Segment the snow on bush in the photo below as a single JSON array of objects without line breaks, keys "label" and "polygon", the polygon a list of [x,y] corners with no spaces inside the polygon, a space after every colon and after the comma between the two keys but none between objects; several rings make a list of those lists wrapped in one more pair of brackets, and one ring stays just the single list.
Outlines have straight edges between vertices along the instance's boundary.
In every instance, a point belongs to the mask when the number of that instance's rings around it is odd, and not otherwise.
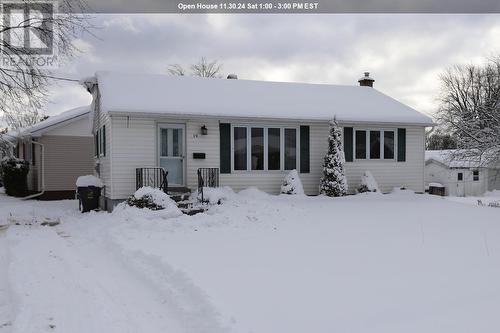
[{"label": "snow on bush", "polygon": [[281,186],[281,194],[285,194],[304,195],[304,191],[303,186],[298,173],[297,170],[294,169],[287,174],[284,179]]},{"label": "snow on bush", "polygon": [[[234,191],[229,187],[225,186],[227,187],[220,187],[216,188],[206,187],[203,188],[203,199],[204,201],[209,203],[210,204],[220,204],[228,200],[233,196],[235,195]],[[196,195],[200,201],[201,199],[201,194]]]},{"label": "snow on bush", "polygon": [[377,183],[371,172],[367,170],[368,171],[365,171],[361,179],[361,182],[359,188],[358,186],[358,191],[359,193],[370,192],[376,192],[381,193]]},{"label": "snow on bush", "polygon": [[30,167],[28,162],[24,160],[13,157],[4,157],[0,164],[0,170],[3,181],[3,183],[7,195],[12,196],[21,197],[27,195],[27,177]]},{"label": "snow on bush", "polygon": [[324,158],[323,169],[323,175],[320,184],[320,194],[337,197],[346,195],[348,187],[344,168],[345,162],[345,158],[342,146],[341,137],[341,131],[336,120],[334,119],[330,121],[330,133],[328,138],[329,148],[327,153]]},{"label": "snow on bush", "polygon": [[176,203],[165,193],[161,190],[149,187],[143,187],[138,190],[124,202],[119,204],[113,211],[113,214],[122,216],[126,218],[133,218],[139,216],[146,218],[152,218],[156,217],[165,219],[166,218],[170,218],[177,217],[182,215],[182,211],[178,208]]},{"label": "snow on bush", "polygon": [[176,204],[167,194],[160,190],[150,187],[141,187],[131,196],[127,200],[127,204],[134,207],[141,208],[147,208],[151,210],[156,210],[169,209],[174,207],[177,208]]},{"label": "snow on bush", "polygon": [[85,187],[92,186],[101,188],[104,186],[103,185],[102,181],[98,178],[92,175],[84,175],[86,176],[81,176],[77,178],[76,185],[78,187]]}]

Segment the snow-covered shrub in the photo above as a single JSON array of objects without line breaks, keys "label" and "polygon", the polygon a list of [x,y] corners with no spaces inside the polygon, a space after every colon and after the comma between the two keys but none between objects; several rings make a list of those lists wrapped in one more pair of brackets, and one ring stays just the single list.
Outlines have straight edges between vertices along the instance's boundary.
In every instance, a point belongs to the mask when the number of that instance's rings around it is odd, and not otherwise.
[{"label": "snow-covered shrub", "polygon": [[370,192],[376,192],[381,193],[377,183],[371,172],[367,170],[368,171],[365,171],[361,179],[361,181],[360,185],[357,189],[359,193]]},{"label": "snow-covered shrub", "polygon": [[136,191],[133,195],[128,198],[126,202],[129,206],[140,208],[146,208],[152,210],[156,210],[171,209],[173,208],[178,209],[176,204],[167,194],[160,190],[150,187],[142,187]]},{"label": "snow-covered shrub", "polygon": [[78,187],[87,187],[92,186],[101,188],[104,186],[103,185],[102,181],[98,178],[92,175],[84,175],[86,176],[81,176],[77,178],[76,185]]},{"label": "snow-covered shrub", "polygon": [[0,169],[6,194],[11,196],[15,196],[19,197],[27,195],[27,175],[29,171],[29,162],[24,160],[13,157],[6,157],[1,160]]},{"label": "snow-covered shrub", "polygon": [[303,186],[298,173],[297,170],[294,169],[287,174],[284,179],[281,186],[281,194],[285,194],[304,195],[304,191]]},{"label": "snow-covered shrub", "polygon": [[[235,194],[233,190],[229,187],[225,186],[227,187],[220,187],[216,188],[206,187],[203,188],[203,199],[204,201],[209,203],[210,204],[221,204]],[[197,194],[197,198],[201,201],[201,194]]]},{"label": "snow-covered shrub", "polygon": [[348,187],[344,168],[345,162],[345,158],[341,140],[341,131],[336,120],[334,119],[330,121],[330,131],[328,139],[329,146],[328,151],[324,158],[323,169],[323,175],[320,182],[320,194],[337,197],[346,195]]}]

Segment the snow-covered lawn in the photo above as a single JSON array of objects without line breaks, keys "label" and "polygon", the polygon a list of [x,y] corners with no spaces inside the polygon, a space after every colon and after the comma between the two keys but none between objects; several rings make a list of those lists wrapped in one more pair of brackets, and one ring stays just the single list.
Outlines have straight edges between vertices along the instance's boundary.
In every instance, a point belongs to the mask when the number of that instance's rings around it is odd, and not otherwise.
[{"label": "snow-covered lawn", "polygon": [[[267,333],[288,332],[381,332],[500,332],[500,209],[463,204],[437,197],[400,192],[388,195],[368,194],[336,199],[317,197],[271,196],[251,190],[247,190],[205,213],[191,217],[183,216],[166,220],[131,214],[78,213],[76,201],[43,202],[25,201],[0,196],[0,225],[8,219],[19,222],[0,232],[0,332],[244,332]],[[45,218],[60,218],[62,223],[54,227],[43,227],[38,224]]]}]

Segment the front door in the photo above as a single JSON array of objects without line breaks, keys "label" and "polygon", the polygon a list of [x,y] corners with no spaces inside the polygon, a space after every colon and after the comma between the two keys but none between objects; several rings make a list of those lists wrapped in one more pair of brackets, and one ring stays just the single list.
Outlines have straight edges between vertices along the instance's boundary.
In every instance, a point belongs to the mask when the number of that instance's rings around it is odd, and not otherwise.
[{"label": "front door", "polygon": [[169,186],[185,186],[184,177],[184,171],[185,127],[183,124],[161,124],[159,127],[159,166],[163,168],[168,172],[167,180],[168,179]]}]

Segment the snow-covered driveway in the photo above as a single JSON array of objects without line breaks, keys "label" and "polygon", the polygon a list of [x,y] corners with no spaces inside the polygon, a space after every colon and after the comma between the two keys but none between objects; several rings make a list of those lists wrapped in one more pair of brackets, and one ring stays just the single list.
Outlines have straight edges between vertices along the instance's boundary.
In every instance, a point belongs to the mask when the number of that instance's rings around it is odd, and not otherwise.
[{"label": "snow-covered driveway", "polygon": [[[460,204],[434,197],[404,193],[389,195],[363,195],[341,199],[271,196],[247,190],[205,214],[166,220],[102,213],[78,214],[76,202],[25,202],[0,196],[0,219],[20,222],[0,232],[0,332],[269,332],[500,332],[500,265],[500,209]],[[46,218],[61,217],[62,223],[55,227],[41,227],[38,222]]]}]

